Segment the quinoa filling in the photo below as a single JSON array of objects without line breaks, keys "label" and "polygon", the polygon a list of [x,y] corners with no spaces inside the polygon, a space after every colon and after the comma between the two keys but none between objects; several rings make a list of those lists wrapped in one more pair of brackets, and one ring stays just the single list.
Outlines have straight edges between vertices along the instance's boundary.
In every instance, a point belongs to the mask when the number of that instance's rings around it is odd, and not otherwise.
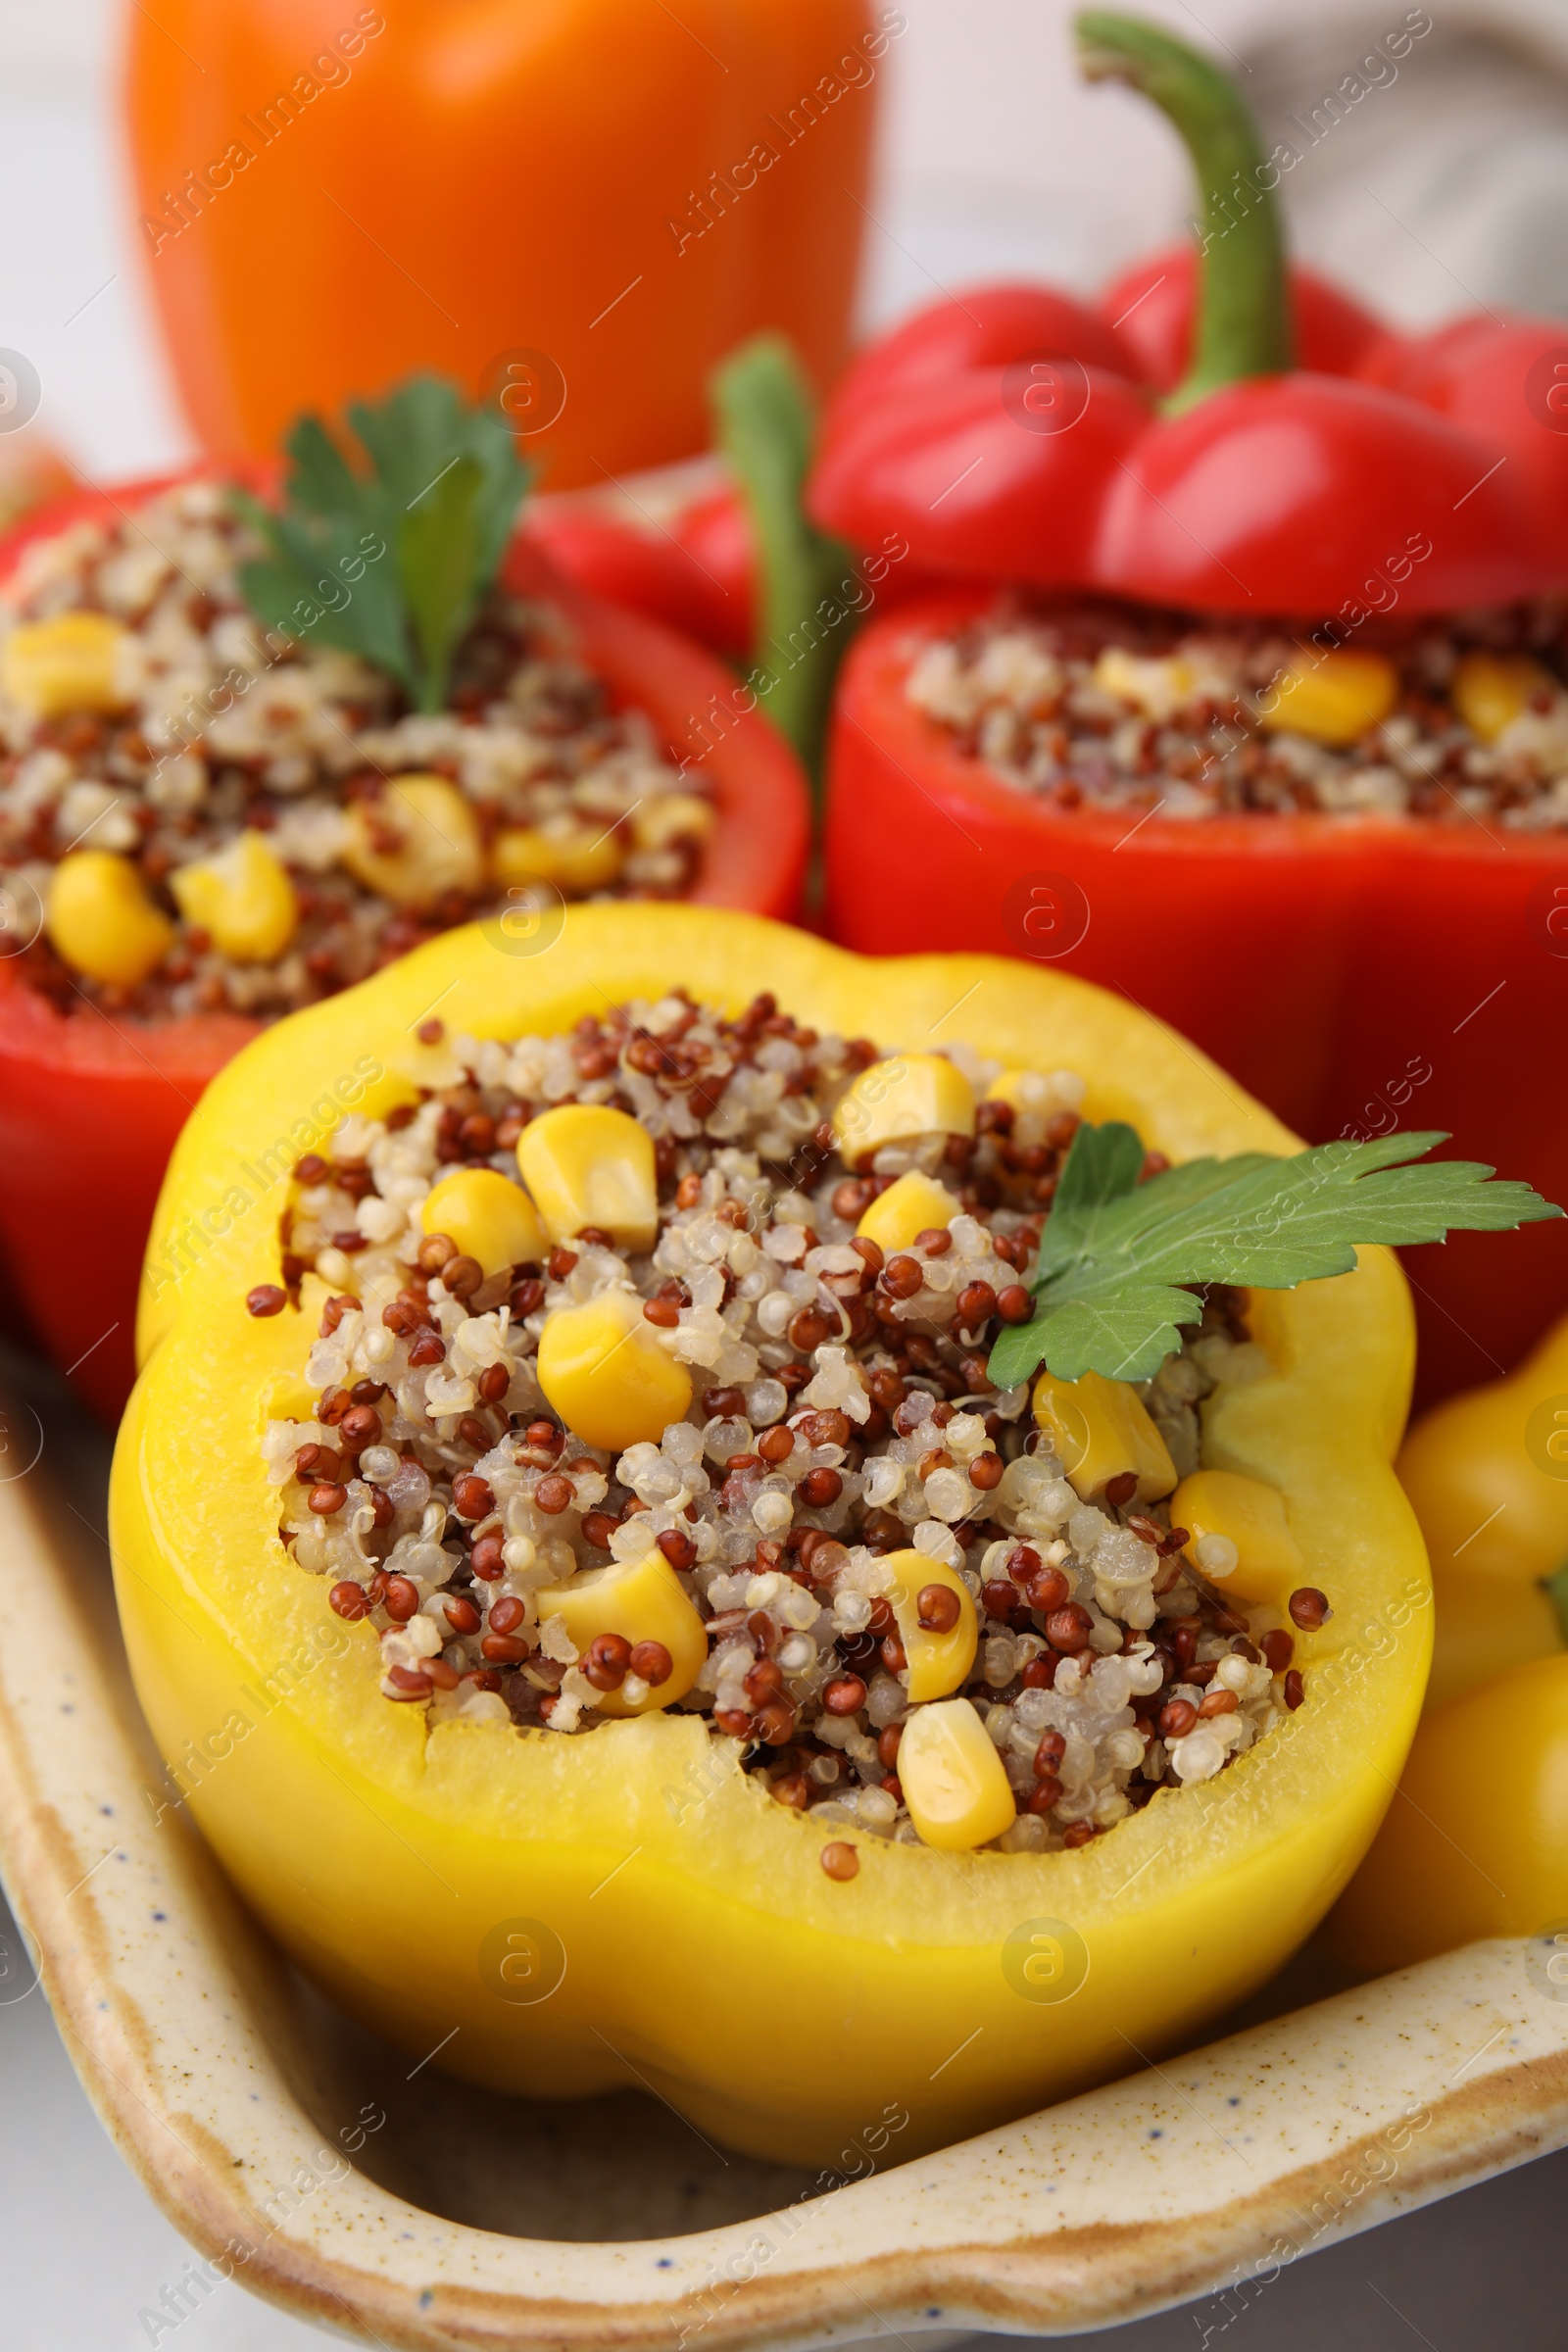
[{"label": "quinoa filling", "polygon": [[[221,1010],[270,1018],[352,984],[449,926],[505,906],[514,883],[541,881],[567,897],[676,897],[691,888],[713,814],[710,800],[677,773],[646,713],[612,709],[605,681],[582,664],[551,611],[493,591],[462,646],[448,710],[428,715],[408,710],[392,678],[346,652],[267,631],[240,596],[238,566],[261,550],[221,485],[198,481],[171,489],[112,523],[81,522],[26,550],[0,604],[0,885],[38,933],[23,958],[28,980],[66,1012],[89,1004],[150,1020]],[[58,886],[84,852],[109,854],[118,895],[74,923]],[[131,945],[104,954],[105,936],[119,938],[128,892]],[[392,559],[368,550],[360,570]]]},{"label": "quinoa filling", "polygon": [[1538,831],[1568,825],[1568,619],[1560,601],[1365,628],[1353,636],[1333,627],[1293,639],[1277,623],[1205,620],[1120,604],[1013,601],[919,654],[906,680],[907,698],[970,756],[1014,789],[1065,809],[1102,808],[1191,820],[1237,812],[1408,817]]},{"label": "quinoa filling", "polygon": [[[919,1624],[941,1641],[966,1608],[979,1628],[971,1664],[942,1694],[969,1702],[1004,1770],[1013,1818],[978,1842],[1010,1852],[1081,1846],[1169,1787],[1210,1780],[1303,1701],[1291,1626],[1322,1623],[1325,1596],[1303,1588],[1282,1608],[1229,1605],[1217,1586],[1237,1559],[1225,1537],[1192,1539],[1121,1473],[1091,1502],[1030,1409],[1030,1384],[1001,1393],[985,1372],[990,1341],[1030,1310],[1023,1286],[1086,1090],[1079,1073],[1011,1074],[956,1044],[942,1057],[979,1100],[970,1134],[930,1132],[857,1153],[835,1140],[834,1111],[880,1049],[800,1026],[765,994],[732,1021],[679,994],[582,1020],[570,1034],[483,1043],[425,1030],[451,1057],[444,1081],[378,1121],[353,1117],[294,1169],[279,1283],[251,1293],[250,1312],[270,1316],[302,1299],[319,1326],[303,1370],[314,1412],[268,1422],[263,1445],[285,1544],[299,1569],[329,1579],[333,1610],[377,1629],[385,1699],[451,1718],[575,1735],[648,1704],[673,1672],[670,1643],[628,1625],[573,1638],[575,1600],[615,1568],[651,1567],[700,1632],[676,1706],[699,1714],[784,1805],[880,1837],[915,1841],[899,1752],[917,1716],[894,1562],[917,1558]],[[431,1189],[469,1169],[517,1183],[530,1126],[574,1103],[629,1114],[652,1141],[653,1246],[625,1249],[592,1226],[491,1274],[429,1221]],[[547,1399],[540,1361],[553,1321],[619,1303],[656,1370],[691,1393],[655,1440],[590,1445]],[[1201,1403],[1219,1387],[1267,1373],[1237,1294],[1216,1289],[1199,1299],[1185,1343],[1137,1393],[1181,1477],[1199,1469]],[[911,1174],[950,1187],[954,1214],[889,1252],[857,1231],[871,1206]],[[823,1849],[833,1876],[854,1871],[853,1846]]]}]

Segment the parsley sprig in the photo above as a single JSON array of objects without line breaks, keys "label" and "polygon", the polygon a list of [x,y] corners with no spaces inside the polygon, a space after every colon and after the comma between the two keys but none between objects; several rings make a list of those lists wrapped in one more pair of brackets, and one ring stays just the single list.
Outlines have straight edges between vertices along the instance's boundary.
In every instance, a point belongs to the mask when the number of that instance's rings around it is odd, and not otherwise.
[{"label": "parsley sprig", "polygon": [[414,377],[378,403],[353,404],[346,416],[359,445],[354,465],[316,415],[301,418],[285,444],[293,466],[277,511],[245,498],[242,508],[269,552],[241,568],[241,591],[260,619],[294,640],[319,639],[357,655],[396,679],[418,711],[439,711],[447,700],[453,660],[497,571],[529,478],[504,422],[467,404],[453,383],[428,375]]},{"label": "parsley sprig", "polygon": [[1148,1380],[1179,1343],[1179,1327],[1201,1319],[1191,1286],[1285,1289],[1353,1269],[1356,1244],[1403,1245],[1441,1241],[1453,1230],[1500,1231],[1564,1214],[1520,1181],[1494,1182],[1494,1169],[1468,1160],[1407,1166],[1448,1139],[1441,1131],[1325,1144],[1286,1158],[1257,1153],[1192,1161],[1139,1182],[1145,1147],[1130,1125],[1080,1125],[1065,1159],[1029,1284],[1036,1298],[1032,1319],[1004,1331],[989,1357],[989,1376],[1000,1388],[1015,1387],[1045,1362],[1057,1376],[1073,1380],[1092,1370],[1119,1380]]}]

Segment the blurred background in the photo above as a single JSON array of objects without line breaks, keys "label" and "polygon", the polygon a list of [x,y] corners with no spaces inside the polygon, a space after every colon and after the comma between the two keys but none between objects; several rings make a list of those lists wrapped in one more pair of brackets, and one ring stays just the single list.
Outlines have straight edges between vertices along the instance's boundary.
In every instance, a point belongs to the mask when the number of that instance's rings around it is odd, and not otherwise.
[{"label": "blurred background", "polygon": [[[1568,311],[1568,0],[1446,0],[1438,10],[1329,0],[1291,24],[1274,0],[1205,0],[1202,9],[1154,5],[1150,11],[1239,64],[1264,125],[1304,152],[1282,187],[1298,251],[1408,324],[1478,304]],[[1071,68],[1066,0],[902,0],[907,28],[891,40],[881,71],[882,115],[859,298],[861,322],[881,322],[964,275],[1039,269],[1084,290],[1181,226],[1189,197],[1176,142],[1150,108],[1115,91],[1085,89]],[[159,352],[117,103],[132,23],[149,57],[166,43],[172,71],[194,71],[188,53],[141,0],[0,0],[0,183],[6,220],[3,343],[30,357],[44,387],[35,427],[94,478],[162,466],[189,453],[192,437]],[[1384,45],[1402,26],[1414,36],[1396,63]]]}]

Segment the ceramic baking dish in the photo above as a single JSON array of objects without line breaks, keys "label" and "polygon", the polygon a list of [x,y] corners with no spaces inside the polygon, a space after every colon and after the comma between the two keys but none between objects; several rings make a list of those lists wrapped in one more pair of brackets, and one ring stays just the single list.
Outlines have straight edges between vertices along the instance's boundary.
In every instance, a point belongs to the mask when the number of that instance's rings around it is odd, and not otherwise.
[{"label": "ceramic baking dish", "polygon": [[[124,1669],[90,1468],[70,1462],[70,1425],[45,1428],[27,1403],[0,1402],[0,1871],[74,2064],[117,2146],[218,2279],[230,2276],[300,2316],[383,2346],[710,2352],[970,2329],[1071,2333],[1218,2291],[1250,2303],[1285,2266],[1323,2245],[1568,2141],[1568,1992],[1546,1975],[1549,1946],[1490,1942],[1273,2017],[1005,2129],[900,2166],[896,2142],[847,2147],[836,2173],[809,2177],[716,2149],[652,2096],[634,2092],[547,2107],[486,2095],[377,2042],[302,1984],[245,1914],[196,1836],[152,1790],[162,1778]],[[1313,1979],[1300,1962],[1273,1991],[1276,2004]]]}]

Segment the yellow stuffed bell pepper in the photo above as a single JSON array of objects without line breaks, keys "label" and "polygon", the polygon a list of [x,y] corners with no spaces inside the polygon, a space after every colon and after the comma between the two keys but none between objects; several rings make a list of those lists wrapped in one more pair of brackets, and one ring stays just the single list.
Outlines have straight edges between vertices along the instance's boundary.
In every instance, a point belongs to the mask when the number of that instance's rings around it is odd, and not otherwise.
[{"label": "yellow stuffed bell pepper", "polygon": [[[760,918],[634,906],[570,908],[558,941],[528,955],[478,928],[455,933],[264,1035],[213,1082],[176,1148],[149,1250],[141,1337],[145,1364],[117,1448],[112,1518],[120,1602],[137,1687],[170,1771],[155,1807],[182,1795],[247,1899],[285,1947],[357,2017],[472,2081],[552,2097],[647,2082],[716,2140],[783,2160],[835,2163],[852,2137],[906,2111],[901,2155],[983,2129],[1171,2048],[1269,1977],[1334,1900],[1374,1834],[1404,1759],[1429,1667],[1431,1597],[1420,1537],[1391,1468],[1407,1409],[1414,1348],[1407,1290],[1392,1254],[1369,1248],[1351,1274],[1250,1296],[1246,1379],[1208,1373],[1200,1435],[1156,1488],[1203,1467],[1266,1486],[1282,1499],[1302,1584],[1330,1594],[1328,1621],[1286,1636],[1303,1701],[1215,1776],[1106,1806],[1030,1851],[1026,1822],[1070,1781],[1070,1757],[1048,1753],[1001,1849],[969,1850],[1014,1811],[984,1709],[948,1691],[975,1655],[963,1611],[985,1609],[983,1657],[1007,1631],[1008,1598],[917,1566],[945,1554],[944,1513],[981,1531],[1004,1500],[985,1398],[935,1403],[980,1374],[950,1337],[923,1391],[918,1366],[987,1301],[942,1290],[944,1253],[991,1248],[958,1213],[887,1254],[867,1235],[817,1259],[825,1306],[788,1306],[787,1341],[830,1368],[833,1301],[853,1333],[873,1306],[905,1346],[917,1425],[923,1521],[866,1602],[817,1510],[807,1561],[773,1542],[785,1572],[833,1565],[848,1652],[822,1706],[929,1690],[906,1765],[924,1825],[885,1835],[896,1774],[856,1799],[802,1811],[810,1772],[832,1771],[827,1713],[797,1788],[751,1769],[768,1713],[770,1656],[738,1709],[692,1712],[670,1589],[626,1501],[615,1527],[583,1518],[615,1556],[564,1587],[578,1617],[546,1592],[536,1690],[520,1731],[476,1668],[460,1686],[398,1704],[423,1677],[417,1648],[392,1674],[374,1624],[335,1613],[324,1518],[282,1540],[269,1433],[327,1412],[310,1508],[333,1513],[354,1466],[347,1414],[391,1410],[315,1394],[334,1369],[333,1331],[373,1332],[366,1235],[333,1236],[321,1153],[363,1193],[366,1151],[385,1183],[396,1144],[468,1082],[450,1041],[598,1036],[613,1005],[637,1000],[682,1035],[673,989],[737,1017],[763,987],[800,1025],[777,1072],[860,1033],[910,1060],[963,1041],[979,1093],[990,1069],[1051,1074],[1056,1113],[1126,1122],[1164,1159],[1293,1148],[1289,1134],[1157,1022],[1073,977],[976,956],[867,961]],[[689,1364],[717,1448],[744,1394],[748,1451],[712,1468],[776,1528],[775,1458],[845,1424],[815,1377],[781,1421],[757,1383],[714,1397]],[[589,1267],[621,1265],[612,1234],[554,1203],[549,1259],[512,1293],[512,1313],[566,1300]],[[591,1646],[621,1553],[670,1630],[630,1662]],[[492,1277],[416,1212],[410,1247],[450,1332],[446,1275],[478,1305]],[[511,1417],[518,1456],[564,1463],[549,1498],[598,1494],[653,1448],[599,1476],[524,1408]],[[922,1163],[959,1193],[970,1153],[1013,1114],[949,1104]],[[573,1677],[600,1664],[631,1711],[564,1737]],[[1139,1479],[1087,1487],[1052,1506],[1086,1544]],[[1021,1675],[1082,1690],[1091,1653],[1068,1622],[1065,1658],[1036,1638]],[[749,1562],[730,1618],[796,1621],[791,1573],[752,1587]],[[880,1161],[836,1189],[834,1216],[857,1214],[894,1172]],[[763,1239],[789,1271],[811,1242],[785,1202]],[[690,1273],[695,1303],[627,1330],[636,1348],[720,1294]],[[498,1525],[482,1573],[536,1554]],[[639,1029],[627,1059],[693,1084]],[[1054,1570],[1004,1542],[999,1577]],[[923,1281],[928,1324],[899,1324],[901,1298]],[[485,1139],[506,1153],[537,1096]],[[862,1296],[856,1266],[906,1269]],[[855,1752],[882,1771],[874,1714]],[[677,1567],[682,1526],[649,1519]],[[482,1079],[504,1047],[462,1046]],[[1062,1405],[1036,1399],[1042,1445]],[[744,1235],[726,1262],[757,1268]],[[1270,1680],[1238,1656],[1225,1674]]]},{"label": "yellow stuffed bell pepper", "polygon": [[1568,1551],[1568,1321],[1557,1325],[1512,1375],[1433,1408],[1410,1432],[1397,1466],[1429,1545],[1435,1592],[1435,1652],[1427,1711],[1384,1829],[1330,1925],[1335,1947],[1354,1965],[1380,1971],[1492,1936],[1534,1936],[1568,1928],[1568,1651],[1564,1638]]}]

